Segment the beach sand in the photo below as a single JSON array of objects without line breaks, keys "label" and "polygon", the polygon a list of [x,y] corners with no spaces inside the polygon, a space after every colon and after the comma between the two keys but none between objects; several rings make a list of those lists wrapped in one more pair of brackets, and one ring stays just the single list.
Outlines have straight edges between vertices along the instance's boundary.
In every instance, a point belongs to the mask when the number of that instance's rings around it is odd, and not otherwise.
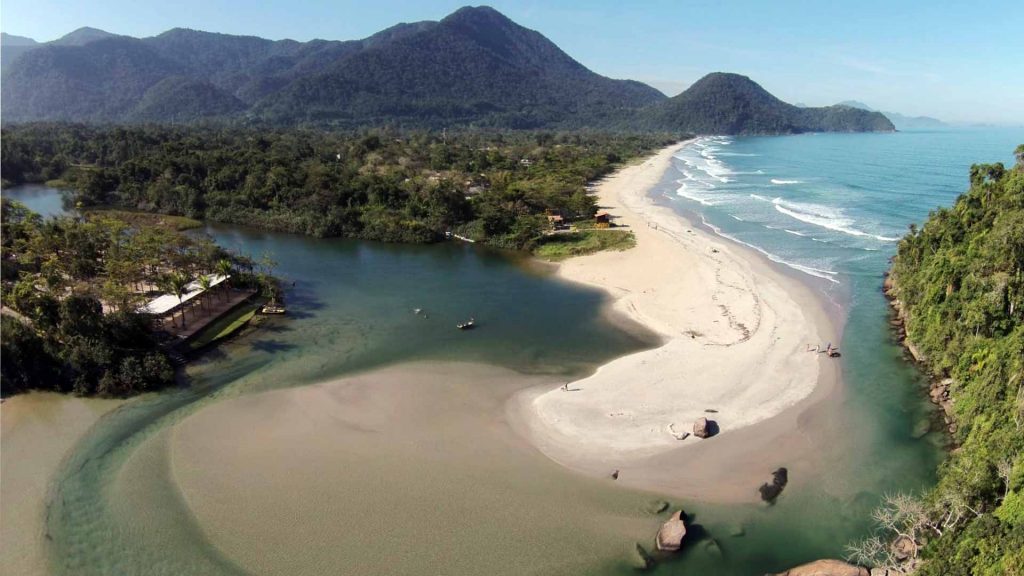
[{"label": "beach sand", "polygon": [[663,519],[645,510],[653,496],[619,488],[611,478],[592,479],[574,473],[542,456],[505,422],[505,403],[525,385],[551,384],[550,377],[528,376],[493,366],[452,362],[423,362],[393,366],[320,384],[245,395],[211,404],[171,428],[169,448],[174,481],[209,541],[246,572],[264,574],[461,574],[596,573],[608,561],[628,562],[636,539],[648,542]]},{"label": "beach sand", "polygon": [[[805,437],[818,412],[809,409],[830,398],[838,376],[838,362],[806,350],[808,344],[838,343],[835,331],[818,296],[806,285],[781,272],[759,254],[701,230],[667,207],[656,205],[647,195],[664,177],[678,144],[616,173],[597,186],[598,205],[611,213],[615,227],[634,232],[638,246],[623,252],[604,252],[565,261],[557,272],[563,279],[600,288],[611,294],[613,313],[623,314],[663,336],[661,347],[621,357],[599,368],[595,374],[561,388],[532,389],[519,395],[517,420],[541,451],[566,466],[596,475],[612,469],[629,469],[622,479],[641,487],[714,500],[753,499],[749,476],[764,477],[776,462],[809,457],[814,440]],[[678,437],[693,430],[693,422],[702,416],[714,421],[720,431],[710,439]]]},{"label": "beach sand", "polygon": [[50,573],[46,551],[46,499],[50,481],[66,455],[80,438],[105,414],[121,405],[121,400],[88,399],[49,393],[26,393],[6,399],[0,409],[0,520],[0,566],[4,574],[34,575]]}]

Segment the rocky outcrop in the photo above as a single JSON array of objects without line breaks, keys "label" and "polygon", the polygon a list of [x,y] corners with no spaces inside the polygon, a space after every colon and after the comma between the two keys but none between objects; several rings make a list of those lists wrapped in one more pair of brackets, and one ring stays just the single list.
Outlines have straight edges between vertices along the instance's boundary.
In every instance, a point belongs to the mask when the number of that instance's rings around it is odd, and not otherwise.
[{"label": "rocky outcrop", "polygon": [[772,576],[870,576],[870,572],[868,569],[837,560],[827,559],[816,561],[796,567],[784,572],[778,573]]},{"label": "rocky outcrop", "polygon": [[681,548],[682,542],[687,532],[682,510],[677,510],[662,526],[659,530],[656,537],[656,546],[659,551],[677,551]]},{"label": "rocky outcrop", "polygon": [[[903,305],[898,296],[899,292],[897,278],[891,273],[886,275],[883,285],[883,291],[888,299],[893,310],[893,316],[890,321],[890,325],[900,342],[919,365],[924,373],[928,373],[927,366],[927,359],[918,349],[908,337],[906,326],[906,312]],[[953,407],[950,395],[950,389],[954,381],[950,378],[940,379],[932,378],[929,390],[929,397],[933,403],[942,408],[944,421],[949,433],[954,434],[957,428],[953,415]]]}]

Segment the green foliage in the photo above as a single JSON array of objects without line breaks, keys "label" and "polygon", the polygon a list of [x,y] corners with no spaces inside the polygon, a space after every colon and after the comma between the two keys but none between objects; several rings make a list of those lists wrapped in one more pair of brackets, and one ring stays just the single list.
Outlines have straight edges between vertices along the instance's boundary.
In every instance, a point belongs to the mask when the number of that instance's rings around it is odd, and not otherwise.
[{"label": "green foliage", "polygon": [[1,143],[5,178],[18,183],[61,175],[75,190],[75,201],[86,207],[112,207],[226,222],[318,236],[342,236],[392,242],[428,242],[440,240],[450,230],[474,229],[473,237],[504,247],[522,248],[540,235],[547,223],[537,217],[550,210],[570,218],[590,218],[595,204],[586,189],[587,183],[610,172],[624,159],[634,158],[676,140],[666,135],[616,135],[573,133],[402,133],[383,131],[348,133],[169,127],[106,128],[41,124],[4,128]]},{"label": "green foliage", "polygon": [[[970,172],[971,188],[949,209],[936,209],[920,229],[915,228],[900,242],[892,270],[895,292],[905,311],[908,337],[925,356],[925,367],[936,377],[952,377],[951,395],[958,447],[941,467],[939,483],[931,495],[932,515],[941,534],[926,549],[929,560],[921,571],[923,575],[1018,574],[1024,565],[1020,551],[1024,545],[1024,514],[1020,494],[1024,486],[1024,342],[1024,165],[1021,161],[1010,171],[1000,164],[974,165]],[[1017,147],[1018,161],[1024,148]]]},{"label": "green foliage", "polygon": [[45,220],[6,198],[0,202],[2,213],[2,298],[4,307],[0,391],[4,395],[30,389],[41,389],[89,395],[124,396],[164,387],[173,381],[174,372],[153,335],[147,318],[135,311],[142,302],[155,295],[152,286],[167,285],[172,293],[180,294],[190,279],[205,274],[231,272],[239,285],[256,285],[272,283],[265,266],[253,264],[250,259],[225,253],[206,238],[181,235],[168,219],[130,214],[130,222],[115,218],[116,212],[101,211],[86,218],[65,217]]},{"label": "green foliage", "polygon": [[570,257],[588,254],[604,250],[626,250],[635,246],[636,242],[634,233],[612,230],[599,230],[595,229],[563,234],[556,234],[545,237],[538,241],[533,250],[534,254],[541,258],[552,261],[563,260]]}]

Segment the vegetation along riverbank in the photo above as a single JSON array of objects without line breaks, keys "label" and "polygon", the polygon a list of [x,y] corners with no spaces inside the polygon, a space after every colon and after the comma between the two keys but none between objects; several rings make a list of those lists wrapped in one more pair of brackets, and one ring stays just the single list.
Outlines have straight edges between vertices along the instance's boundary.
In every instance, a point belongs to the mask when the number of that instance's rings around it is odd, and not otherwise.
[{"label": "vegetation along riverbank", "polygon": [[[44,219],[19,203],[5,198],[2,203],[2,277],[3,303],[2,378],[4,395],[32,389],[72,392],[79,395],[124,396],[164,387],[174,381],[174,364],[182,362],[188,340],[207,342],[222,336],[223,327],[213,321],[257,297],[274,297],[277,291],[269,261],[257,262],[246,256],[229,253],[205,237],[183,234],[178,228],[189,227],[183,219],[109,211],[90,212],[83,215]],[[218,333],[207,336],[207,325]]]}]

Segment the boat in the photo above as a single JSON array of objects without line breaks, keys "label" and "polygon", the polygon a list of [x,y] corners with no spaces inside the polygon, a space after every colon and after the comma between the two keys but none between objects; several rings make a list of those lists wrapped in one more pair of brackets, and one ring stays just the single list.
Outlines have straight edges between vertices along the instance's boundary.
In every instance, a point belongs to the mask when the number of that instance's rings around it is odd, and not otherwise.
[{"label": "boat", "polygon": [[470,318],[468,321],[456,324],[457,329],[462,330],[466,330],[475,328],[475,323],[473,318]]},{"label": "boat", "polygon": [[271,301],[262,307],[261,312],[264,314],[285,314],[286,310],[284,306],[278,305],[275,300],[271,300]]}]

